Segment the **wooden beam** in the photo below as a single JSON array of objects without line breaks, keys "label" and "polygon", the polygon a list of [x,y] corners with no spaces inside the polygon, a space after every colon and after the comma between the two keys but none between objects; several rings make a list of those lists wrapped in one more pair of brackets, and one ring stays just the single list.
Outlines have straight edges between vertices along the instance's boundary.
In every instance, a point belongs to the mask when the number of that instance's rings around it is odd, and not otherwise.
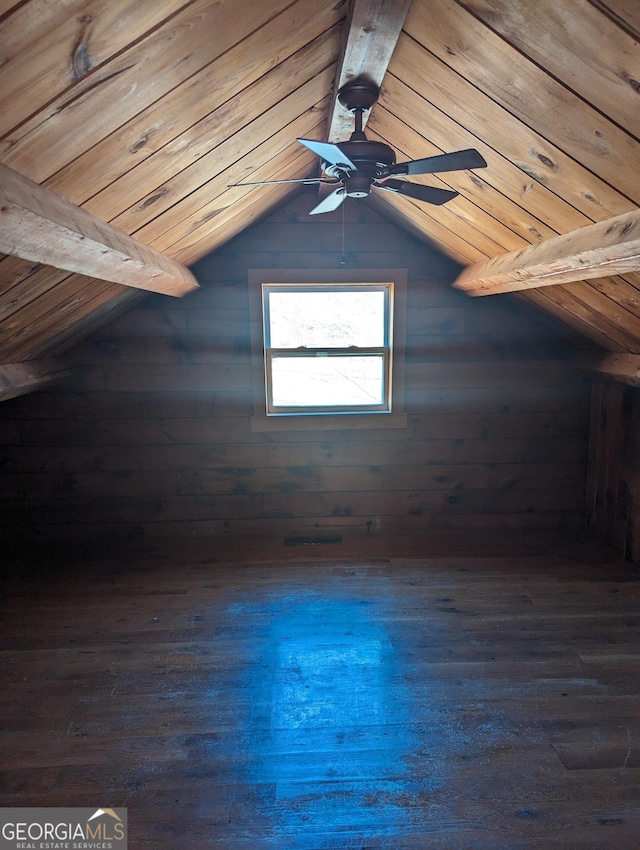
[{"label": "wooden beam", "polygon": [[579,352],[573,360],[578,367],[590,372],[597,374],[601,377],[618,381],[633,386],[640,386],[640,355],[621,353],[587,352]]},{"label": "wooden beam", "polygon": [[535,245],[466,267],[453,285],[473,296],[488,295],[566,283],[640,270],[640,208],[631,212],[584,227],[569,233],[547,239]]},{"label": "wooden beam", "polygon": [[0,365],[0,401],[2,401],[42,389],[60,380],[68,374],[69,369],[58,361],[51,359],[44,359],[11,364]]},{"label": "wooden beam", "polygon": [[197,288],[198,284],[188,269],[149,246],[142,243],[4,165],[0,163],[0,251],[32,261],[141,289],[180,297]]},{"label": "wooden beam", "polygon": [[[334,143],[347,140],[353,129],[353,116],[337,101],[337,92],[347,81],[363,77],[381,86],[385,74],[411,4],[411,0],[353,0],[346,38],[341,59],[338,64],[333,111],[327,140]],[[363,128],[369,114],[365,113],[363,117]]]}]

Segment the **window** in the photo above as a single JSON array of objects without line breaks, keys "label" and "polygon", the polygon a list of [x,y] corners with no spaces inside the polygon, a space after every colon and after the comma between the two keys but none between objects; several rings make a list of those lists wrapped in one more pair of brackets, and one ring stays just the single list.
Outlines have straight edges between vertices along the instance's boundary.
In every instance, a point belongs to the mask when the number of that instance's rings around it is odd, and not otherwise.
[{"label": "window", "polygon": [[263,306],[267,415],[346,412],[390,412],[393,283],[376,285],[354,284],[333,285],[325,284],[263,284]]},{"label": "window", "polygon": [[377,414],[393,415],[389,427],[404,425],[402,352],[404,326],[405,272],[375,270],[318,272],[270,271],[250,271],[254,378],[254,419],[264,426],[268,420],[294,420],[294,426],[299,427],[303,417],[313,419],[319,427],[367,427],[364,418]]}]

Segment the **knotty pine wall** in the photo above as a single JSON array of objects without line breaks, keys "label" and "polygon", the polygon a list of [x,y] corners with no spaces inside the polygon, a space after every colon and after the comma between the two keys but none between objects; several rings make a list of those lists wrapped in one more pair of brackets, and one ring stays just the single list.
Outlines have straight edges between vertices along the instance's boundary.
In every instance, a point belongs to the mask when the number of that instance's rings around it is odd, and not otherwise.
[{"label": "knotty pine wall", "polygon": [[1,493],[9,533],[32,540],[197,537],[214,535],[339,533],[347,528],[418,531],[481,528],[575,528],[583,525],[589,397],[587,381],[566,362],[572,347],[533,313],[507,298],[471,299],[449,287],[458,270],[454,263],[390,224],[363,203],[346,204],[346,246],[348,267],[408,267],[407,429],[253,433],[247,281],[248,268],[338,268],[343,254],[341,215],[308,218],[315,196],[306,193],[196,266],[203,290],[181,301],[154,295],[74,349],[68,356],[76,371],[67,388],[20,398],[0,404],[0,424],[3,435]]},{"label": "knotty pine wall", "polygon": [[592,395],[587,498],[589,528],[595,536],[614,547],[622,556],[640,564],[640,389],[610,380],[594,380]]}]

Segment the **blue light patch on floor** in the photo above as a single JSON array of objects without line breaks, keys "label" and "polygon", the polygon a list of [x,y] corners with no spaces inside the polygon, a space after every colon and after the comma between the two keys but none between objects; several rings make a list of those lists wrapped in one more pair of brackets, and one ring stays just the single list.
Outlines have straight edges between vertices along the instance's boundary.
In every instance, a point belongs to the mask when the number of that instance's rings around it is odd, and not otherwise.
[{"label": "blue light patch on floor", "polygon": [[265,628],[264,650],[248,674],[253,678],[254,698],[245,736],[251,764],[250,783],[274,788],[272,823],[275,833],[289,836],[292,847],[319,848],[334,846],[336,834],[371,836],[408,826],[408,806],[423,800],[437,785],[427,776],[415,782],[409,765],[418,741],[411,727],[410,695],[397,670],[397,650],[368,601],[305,591],[273,599],[271,624]]}]

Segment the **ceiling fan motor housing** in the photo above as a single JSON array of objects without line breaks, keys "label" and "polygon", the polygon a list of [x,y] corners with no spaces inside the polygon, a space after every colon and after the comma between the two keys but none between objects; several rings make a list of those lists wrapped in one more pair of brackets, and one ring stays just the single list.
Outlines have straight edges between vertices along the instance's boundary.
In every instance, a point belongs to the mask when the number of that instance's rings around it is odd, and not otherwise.
[{"label": "ceiling fan motor housing", "polygon": [[370,194],[371,184],[371,177],[359,171],[344,179],[343,181],[347,197],[360,198],[366,197]]},{"label": "ceiling fan motor housing", "polygon": [[323,163],[323,170],[330,177],[339,179],[344,183],[347,196],[354,198],[366,197],[370,194],[371,182],[386,173],[394,165],[396,160],[394,151],[387,144],[368,140],[361,134],[362,138],[354,138],[355,132],[349,141],[340,143],[337,146],[357,169],[353,171],[345,164],[333,164]]}]

